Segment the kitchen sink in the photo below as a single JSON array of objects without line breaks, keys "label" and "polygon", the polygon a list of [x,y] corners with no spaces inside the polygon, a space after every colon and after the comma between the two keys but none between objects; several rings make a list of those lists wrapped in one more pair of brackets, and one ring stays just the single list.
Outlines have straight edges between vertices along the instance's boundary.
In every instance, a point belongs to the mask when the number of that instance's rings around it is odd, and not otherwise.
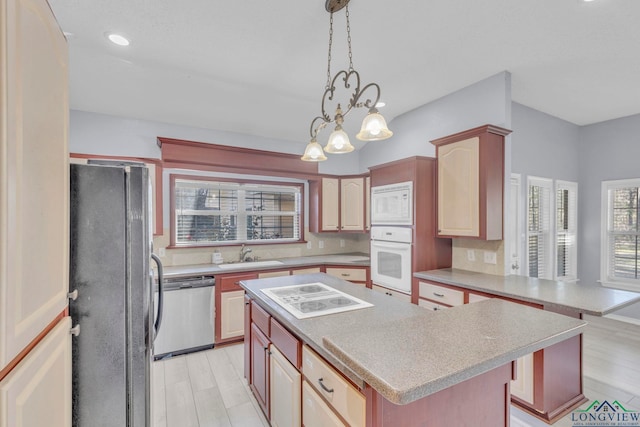
[{"label": "kitchen sink", "polygon": [[231,263],[219,264],[218,267],[224,269],[231,269],[229,268],[237,269],[241,268],[245,269],[272,266],[282,265],[283,262],[276,260],[266,260],[264,261],[251,261]]}]

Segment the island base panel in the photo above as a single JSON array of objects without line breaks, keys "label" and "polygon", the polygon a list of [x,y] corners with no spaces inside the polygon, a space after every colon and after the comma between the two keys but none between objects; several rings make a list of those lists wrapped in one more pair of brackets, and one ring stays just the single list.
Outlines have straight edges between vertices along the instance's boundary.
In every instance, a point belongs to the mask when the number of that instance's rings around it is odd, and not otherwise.
[{"label": "island base panel", "polygon": [[529,403],[512,396],[512,403],[522,410],[547,423],[552,424],[587,401],[583,394],[582,375],[582,359],[581,355],[582,343],[582,334],[576,336],[534,353],[535,376],[534,381],[534,404]]},{"label": "island base panel", "polygon": [[428,427],[446,427],[467,425],[477,427],[509,427],[510,411],[510,382],[512,378],[512,362],[485,373],[405,405],[398,405],[390,402],[369,387],[365,390],[367,401],[367,427],[413,427],[417,425]]}]

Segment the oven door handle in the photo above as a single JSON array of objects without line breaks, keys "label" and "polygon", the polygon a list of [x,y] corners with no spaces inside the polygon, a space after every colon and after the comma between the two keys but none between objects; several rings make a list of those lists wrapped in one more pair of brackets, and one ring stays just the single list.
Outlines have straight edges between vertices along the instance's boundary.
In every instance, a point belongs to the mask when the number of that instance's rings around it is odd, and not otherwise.
[{"label": "oven door handle", "polygon": [[399,250],[410,250],[412,244],[408,243],[398,243],[388,242],[372,241],[372,245],[371,243],[372,248],[383,248]]}]

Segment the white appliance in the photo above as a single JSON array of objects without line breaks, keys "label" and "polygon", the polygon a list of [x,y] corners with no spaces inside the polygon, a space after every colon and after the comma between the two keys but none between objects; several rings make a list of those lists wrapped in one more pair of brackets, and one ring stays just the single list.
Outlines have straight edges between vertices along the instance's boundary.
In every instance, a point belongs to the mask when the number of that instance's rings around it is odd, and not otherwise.
[{"label": "white appliance", "polygon": [[374,284],[393,289],[409,294],[411,294],[412,270],[412,229],[407,227],[377,226],[371,227],[371,279]]},{"label": "white appliance", "polygon": [[413,181],[399,183],[381,186],[372,187],[371,192],[371,225],[413,225]]}]

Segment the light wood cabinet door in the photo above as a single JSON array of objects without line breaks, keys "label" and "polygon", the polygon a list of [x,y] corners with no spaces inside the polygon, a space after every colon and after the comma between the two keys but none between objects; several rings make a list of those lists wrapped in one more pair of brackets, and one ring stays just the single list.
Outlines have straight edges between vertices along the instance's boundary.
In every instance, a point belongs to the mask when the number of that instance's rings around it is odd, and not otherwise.
[{"label": "light wood cabinet door", "polygon": [[339,202],[340,186],[340,180],[336,178],[322,178],[322,198],[321,202],[322,220],[322,231],[338,231],[339,229],[340,214],[339,210],[340,206]]},{"label": "light wood cabinet door", "polygon": [[0,315],[0,371],[50,324],[67,307],[68,269],[68,204],[69,200],[68,129],[68,56],[66,42],[46,0],[3,0],[0,15],[0,122],[0,181],[3,187],[0,193]]},{"label": "light wood cabinet door", "polygon": [[379,292],[391,297],[397,298],[406,302],[411,302],[411,296],[407,294],[394,290],[389,289],[381,286],[375,285],[371,285],[371,289],[377,292]]},{"label": "light wood cabinet door", "polygon": [[438,152],[438,170],[438,235],[469,236],[475,237],[479,236],[479,137],[474,137],[465,140],[441,146]]},{"label": "light wood cabinet door", "polygon": [[70,317],[64,317],[0,383],[0,427],[31,427],[36,426],[59,427],[67,427],[71,425],[72,356],[71,351]]},{"label": "light wood cabinet door", "polygon": [[301,424],[301,374],[278,350],[275,346],[271,345],[270,364],[270,419],[272,427],[299,427]]},{"label": "light wood cabinet door", "polygon": [[531,404],[534,404],[534,354],[532,353],[517,359],[516,364],[516,379],[511,381],[510,388],[511,394]]},{"label": "light wood cabinet door", "polygon": [[365,209],[364,191],[364,178],[361,177],[357,178],[344,178],[340,180],[340,201],[341,199],[340,210],[341,222],[340,229],[343,231],[364,231],[365,227],[365,217],[364,213]]},{"label": "light wood cabinet door", "polygon": [[244,336],[244,291],[233,291],[231,292],[222,292],[220,297],[221,301],[220,308],[220,324],[221,328],[220,333],[220,339],[226,339]]}]

